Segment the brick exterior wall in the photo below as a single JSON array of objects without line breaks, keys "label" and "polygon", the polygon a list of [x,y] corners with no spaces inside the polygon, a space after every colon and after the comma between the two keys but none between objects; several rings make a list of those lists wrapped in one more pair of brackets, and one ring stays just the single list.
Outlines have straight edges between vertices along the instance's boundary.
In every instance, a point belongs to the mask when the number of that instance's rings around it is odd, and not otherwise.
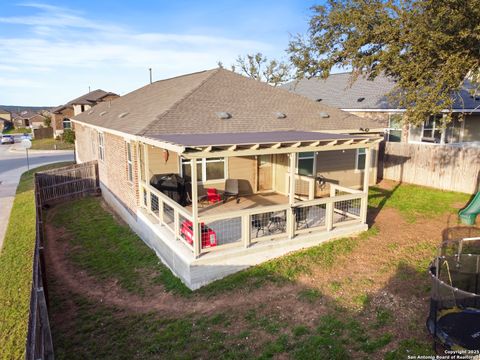
[{"label": "brick exterior wall", "polygon": [[63,127],[63,119],[66,118],[70,118],[74,116],[73,108],[67,108],[63,110],[58,114],[51,113],[52,120],[51,125],[53,129],[54,133],[54,136],[58,135],[59,133],[63,132],[64,128]]},{"label": "brick exterior wall", "polygon": [[133,177],[132,183],[128,179],[127,144],[124,138],[105,132],[104,135],[104,148],[105,158],[103,161],[98,158],[98,131],[87,126],[76,124],[76,145],[77,159],[80,163],[92,160],[98,160],[99,174],[100,181],[124,206],[131,214],[135,216],[139,201],[137,143],[131,141]]}]

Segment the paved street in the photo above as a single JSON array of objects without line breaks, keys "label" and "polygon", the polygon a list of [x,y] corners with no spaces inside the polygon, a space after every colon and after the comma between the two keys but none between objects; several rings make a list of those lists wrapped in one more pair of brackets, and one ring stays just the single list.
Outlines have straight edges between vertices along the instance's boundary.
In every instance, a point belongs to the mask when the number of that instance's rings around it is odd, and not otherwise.
[{"label": "paved street", "polygon": [[[0,145],[0,250],[1,250],[13,202],[17,185],[19,181],[21,174],[27,170],[27,165],[25,151],[12,151],[13,147],[19,148],[18,144],[14,145]],[[56,152],[50,151],[29,151],[30,164],[30,168],[36,167],[50,163],[64,161],[69,161],[73,160],[73,151],[60,151]],[[17,137],[16,142],[20,141]]]}]

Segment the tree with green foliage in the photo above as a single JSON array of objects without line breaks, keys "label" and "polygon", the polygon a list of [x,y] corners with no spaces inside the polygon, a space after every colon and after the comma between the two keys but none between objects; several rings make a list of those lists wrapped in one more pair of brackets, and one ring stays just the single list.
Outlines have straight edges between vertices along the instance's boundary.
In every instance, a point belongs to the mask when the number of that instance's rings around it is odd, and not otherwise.
[{"label": "tree with green foliage", "polygon": [[[292,79],[290,65],[284,62],[276,60],[270,60],[260,52],[255,54],[248,54],[244,57],[238,56],[235,63],[231,67],[232,71],[237,72],[250,78],[260,81],[266,82],[271,85],[276,86]],[[220,67],[224,66],[219,62]]]},{"label": "tree with green foliage", "polygon": [[52,119],[50,115],[45,114],[41,116],[45,117],[44,118],[44,119],[43,123],[45,127],[50,127],[51,125],[51,123]]},{"label": "tree with green foliage", "polygon": [[446,109],[451,111],[455,98],[465,81],[470,82],[475,90],[480,82],[480,0],[328,0],[325,5],[312,7],[313,11],[307,36],[298,35],[291,40],[288,51],[292,62],[296,69],[296,78],[313,77],[327,77],[334,66],[352,70],[352,82],[360,75],[372,79],[381,74],[391,77],[396,83],[396,88],[389,96],[402,107],[407,109],[406,114],[409,122],[419,124],[431,114],[438,113]]},{"label": "tree with green foliage", "polygon": [[66,143],[70,144],[74,144],[75,142],[75,132],[71,129],[65,129],[62,135],[62,140]]}]

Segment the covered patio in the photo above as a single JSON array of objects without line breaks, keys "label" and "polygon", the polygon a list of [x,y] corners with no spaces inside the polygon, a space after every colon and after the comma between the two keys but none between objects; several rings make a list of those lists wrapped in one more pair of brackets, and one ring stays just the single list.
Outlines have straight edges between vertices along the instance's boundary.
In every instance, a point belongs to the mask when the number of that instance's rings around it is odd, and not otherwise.
[{"label": "covered patio", "polygon": [[[321,193],[317,189],[319,182],[316,176],[304,176],[298,173],[298,154],[310,152],[316,154],[320,152],[347,149],[365,149],[365,167],[369,169],[370,149],[382,140],[377,137],[292,131],[259,133],[164,135],[147,142],[144,146],[155,146],[158,150],[157,154],[173,153],[177,160],[178,168],[171,167],[172,172],[187,176],[188,202],[181,204],[150,184],[149,179],[153,172],[146,173],[151,164],[152,151],[140,151],[140,183],[142,207],[171,232],[173,236],[191,250],[194,258],[210,252],[235,247],[249,248],[254,244],[267,240],[294,239],[300,235],[314,236],[320,233],[327,233],[336,228],[362,224],[366,223],[368,171],[364,177],[361,189],[354,189],[328,182]],[[227,189],[222,181],[218,183],[207,179],[209,159],[213,159],[215,171],[224,171],[217,163],[224,161],[226,183],[233,175],[243,177],[249,186],[237,189],[237,195],[224,201],[222,195]],[[271,164],[270,186],[260,186],[262,165],[267,167]],[[219,195],[216,201],[210,201],[206,195],[207,190]],[[227,167],[233,163],[235,158],[243,161],[235,160],[235,166]],[[254,161],[254,168],[246,161]],[[285,159],[282,164],[279,160],[281,156]]]}]

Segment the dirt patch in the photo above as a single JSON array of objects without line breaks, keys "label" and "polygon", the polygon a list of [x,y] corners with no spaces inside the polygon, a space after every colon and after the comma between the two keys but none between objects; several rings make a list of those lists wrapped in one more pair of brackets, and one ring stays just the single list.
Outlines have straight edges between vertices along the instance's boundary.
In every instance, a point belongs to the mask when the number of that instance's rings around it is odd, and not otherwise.
[{"label": "dirt patch", "polygon": [[[250,329],[250,336],[258,337],[257,341],[242,340],[255,347],[255,353],[260,352],[262,344],[273,339],[288,328],[281,327],[276,336],[260,330],[251,330],[253,321],[261,321],[281,324],[286,322],[290,328],[301,324],[314,329],[320,316],[338,308],[345,312],[345,318],[355,318],[373,336],[380,336],[385,333],[393,334],[393,341],[370,358],[382,358],[385,352],[396,347],[399,339],[415,338],[424,340],[428,338],[423,324],[428,311],[428,278],[425,265],[420,262],[431,258],[432,251],[442,239],[442,231],[449,223],[448,215],[420,220],[414,223],[407,223],[396,209],[386,208],[379,213],[375,220],[375,225],[379,230],[379,234],[358,240],[354,249],[347,254],[340,255],[332,267],[314,266],[310,274],[301,276],[295,283],[268,283],[256,289],[239,289],[222,294],[208,297],[197,293],[189,297],[178,296],[166,291],[162,285],[150,286],[144,296],[135,295],[121,288],[115,279],[108,281],[100,281],[74,265],[68,258],[72,249],[70,235],[63,229],[55,228],[48,220],[46,226],[47,243],[46,250],[47,268],[56,288],[77,294],[94,303],[107,305],[119,310],[118,316],[134,313],[153,313],[166,318],[183,318],[190,315],[209,315],[227,313],[235,318],[235,335]],[[64,314],[54,314],[54,323],[74,323],[76,306],[72,300],[64,303]],[[393,318],[380,329],[370,329],[377,318],[379,309],[390,312]],[[300,299],[299,292],[317,289],[320,295],[312,300]],[[244,316],[254,309],[256,318],[250,321]],[[50,209],[49,219],[56,209]]]},{"label": "dirt patch", "polygon": [[[122,309],[135,312],[148,312],[155,311],[173,316],[191,313],[202,314],[209,314],[213,312],[220,312],[224,310],[263,303],[276,304],[280,302],[285,306],[289,306],[289,299],[301,289],[298,285],[290,284],[279,287],[273,284],[268,284],[259,289],[253,291],[246,291],[238,290],[212,298],[199,295],[195,295],[190,298],[177,296],[165,291],[163,287],[159,285],[151,288],[146,295],[142,297],[123,290],[114,278],[110,281],[101,281],[88,275],[86,271],[76,268],[68,259],[68,254],[70,250],[68,243],[68,233],[63,229],[54,228],[51,224],[46,224],[46,233],[48,241],[46,248],[47,265],[54,279],[72,292],[83,296],[90,300],[113,306]],[[297,311],[303,311],[295,306],[290,306]],[[294,297],[291,301],[296,302]]]},{"label": "dirt patch", "polygon": [[153,286],[144,297],[127,292],[120,287],[115,279],[108,281],[101,281],[88,275],[86,271],[77,268],[68,260],[69,246],[68,233],[63,229],[58,229],[47,223],[46,230],[48,242],[46,249],[48,265],[56,280],[72,291],[95,301],[136,312],[148,312],[153,310],[164,313],[174,315],[189,313],[197,313],[206,314],[234,307],[250,306],[253,304],[268,303],[287,308],[304,321],[308,322],[311,306],[298,301],[297,295],[303,288],[318,288],[324,294],[348,304],[353,308],[362,306],[353,298],[355,294],[374,294],[388,285],[401,298],[404,291],[406,297],[411,295],[411,289],[405,288],[404,280],[400,280],[397,287],[395,277],[398,263],[405,255],[405,248],[411,247],[413,252],[419,243],[438,244],[445,219],[431,219],[413,224],[406,223],[395,209],[384,209],[375,221],[381,234],[361,241],[351,254],[340,256],[333,267],[326,269],[322,267],[314,268],[311,274],[300,277],[297,284],[285,284],[281,286],[268,284],[252,291],[237,290],[211,298],[200,295],[193,295],[190,299],[168,293],[161,285]]},{"label": "dirt patch", "polygon": [[386,190],[393,190],[397,185],[398,187],[398,182],[397,182],[390,180],[382,179],[380,182],[375,185],[377,187]]}]

